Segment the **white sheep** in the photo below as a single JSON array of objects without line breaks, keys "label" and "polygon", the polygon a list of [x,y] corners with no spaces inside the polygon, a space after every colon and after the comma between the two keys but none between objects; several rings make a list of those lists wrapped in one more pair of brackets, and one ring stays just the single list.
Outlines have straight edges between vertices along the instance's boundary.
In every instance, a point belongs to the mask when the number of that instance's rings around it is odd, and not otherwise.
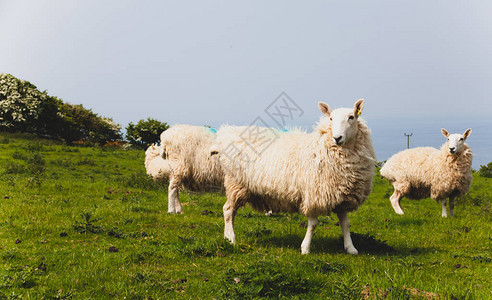
[{"label": "white sheep", "polygon": [[297,212],[308,217],[308,226],[306,235],[301,245],[302,254],[309,253],[312,236],[320,215],[327,215],[333,212],[337,212],[344,239],[344,247],[349,254],[358,254],[351,240],[347,212],[356,210],[368,197],[371,191],[375,165],[375,153],[373,148],[369,129],[360,116],[364,103],[362,99],[355,103],[354,108],[342,108],[333,110],[325,103],[318,103],[320,109],[324,114],[312,133],[302,132],[298,130],[277,134],[275,130],[257,127],[240,127],[222,126],[217,134],[217,143],[212,149],[219,153],[220,159],[225,175],[224,183],[226,191],[227,201],[223,208],[225,224],[224,237],[235,244],[234,221],[236,211],[247,203],[259,211],[274,211]]},{"label": "white sheep", "polygon": [[440,150],[430,147],[419,147],[402,151],[392,156],[384,165],[380,171],[381,175],[390,181],[394,187],[394,192],[390,198],[392,206],[396,213],[402,215],[404,213],[400,206],[400,202],[403,197],[410,199],[419,199],[430,197],[437,201],[441,201],[442,207],[442,217],[447,217],[446,204],[446,198],[449,198],[449,203],[450,215],[454,216],[454,201],[456,197],[464,194],[469,190],[472,180],[471,166],[472,162],[472,152],[469,146],[465,142],[471,133],[472,129],[467,129],[464,134],[450,134],[446,129],[441,129],[443,135],[447,138],[447,142],[443,144]]},{"label": "white sheep", "polygon": [[165,131],[161,134],[162,156],[169,161],[171,168],[168,192],[168,213],[182,213],[182,208],[179,198],[179,191],[181,186],[190,191],[202,192],[206,191],[222,189],[224,176],[219,162],[217,157],[211,157],[209,150],[211,146],[215,141],[216,135],[215,130],[206,127],[187,125],[175,125]]},{"label": "white sheep", "polygon": [[171,167],[168,160],[163,159],[161,155],[162,152],[159,146],[152,145],[147,148],[145,155],[145,163],[146,173],[152,177],[154,181],[165,183],[168,179],[171,171]]}]

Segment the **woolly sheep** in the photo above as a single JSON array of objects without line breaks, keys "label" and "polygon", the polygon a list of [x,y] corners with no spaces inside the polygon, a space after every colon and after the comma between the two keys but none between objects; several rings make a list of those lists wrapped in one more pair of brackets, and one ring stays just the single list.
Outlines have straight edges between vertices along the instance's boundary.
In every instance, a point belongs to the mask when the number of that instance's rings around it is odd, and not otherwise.
[{"label": "woolly sheep", "polygon": [[344,247],[349,254],[358,254],[351,240],[347,212],[356,210],[368,197],[371,191],[375,164],[375,153],[373,148],[369,129],[360,116],[364,101],[361,99],[355,103],[354,108],[342,108],[333,110],[325,103],[317,103],[323,115],[312,134],[296,130],[279,134],[267,128],[222,126],[217,134],[217,143],[212,149],[218,152],[225,175],[224,183],[226,191],[227,201],[223,208],[225,224],[224,237],[235,244],[234,220],[237,209],[248,203],[255,209],[261,211],[274,211],[297,212],[308,217],[308,226],[306,235],[301,245],[302,254],[309,253],[312,236],[320,215],[327,215],[333,212],[337,212],[344,239]]},{"label": "woolly sheep", "polygon": [[446,204],[446,198],[449,198],[449,203],[450,215],[454,216],[454,201],[456,197],[464,194],[469,190],[472,179],[471,169],[472,159],[472,152],[469,146],[465,142],[471,133],[472,129],[468,129],[462,134],[450,134],[444,127],[441,131],[448,141],[442,145],[440,150],[430,147],[422,147],[405,150],[394,155],[385,163],[381,170],[381,175],[390,181],[394,187],[394,192],[390,199],[392,206],[396,213],[402,215],[404,213],[400,206],[400,202],[403,197],[416,200],[429,197],[437,201],[441,201],[442,207],[442,217],[447,217]]},{"label": "woolly sheep", "polygon": [[161,155],[161,151],[160,147],[155,145],[150,145],[147,149],[145,153],[145,163],[146,173],[152,177],[155,181],[165,183],[168,179],[171,171],[171,167],[168,160],[163,159]]},{"label": "woolly sheep", "polygon": [[209,150],[216,137],[216,132],[212,129],[200,126],[184,125],[176,125],[161,133],[162,156],[169,161],[171,168],[168,192],[168,213],[182,213],[182,208],[179,198],[179,191],[181,186],[190,191],[200,192],[220,189],[223,185],[224,176],[219,162],[217,157],[210,157]]}]

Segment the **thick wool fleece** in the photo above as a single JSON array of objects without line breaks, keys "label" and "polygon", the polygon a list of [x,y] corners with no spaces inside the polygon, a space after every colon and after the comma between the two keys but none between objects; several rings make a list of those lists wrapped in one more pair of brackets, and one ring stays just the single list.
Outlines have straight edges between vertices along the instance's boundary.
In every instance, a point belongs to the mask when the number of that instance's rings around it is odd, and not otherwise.
[{"label": "thick wool fleece", "polygon": [[430,197],[436,200],[441,200],[451,196],[452,197],[463,195],[469,190],[472,180],[471,166],[472,162],[472,153],[470,148],[466,143],[463,151],[455,155],[448,152],[448,142],[442,145],[440,150],[429,147],[423,147],[405,150],[394,155],[387,161],[381,170],[381,175],[393,183],[395,190],[400,192],[406,197],[410,199],[419,199]]},{"label": "thick wool fleece", "polygon": [[187,190],[199,192],[222,188],[224,176],[217,156],[210,156],[210,146],[215,142],[216,134],[212,131],[205,127],[188,125],[176,125],[161,133],[161,141],[163,157],[169,161],[172,168],[172,177],[183,185]]},{"label": "thick wool fleece", "polygon": [[[369,130],[363,120],[359,117],[357,134],[352,140],[342,146],[337,146],[333,141],[330,118],[323,116],[314,131],[310,134],[296,130],[279,134],[274,130],[263,128],[223,126],[219,129],[216,148],[221,149],[220,159],[226,176],[226,190],[237,190],[246,190],[247,195],[241,198],[255,209],[262,211],[276,211],[299,212],[307,216],[324,215],[341,210],[349,211],[356,210],[368,197],[371,191],[375,164],[375,155]],[[244,134],[245,130],[263,132],[257,136]],[[265,141],[273,139],[271,145],[258,154],[265,146]]]}]

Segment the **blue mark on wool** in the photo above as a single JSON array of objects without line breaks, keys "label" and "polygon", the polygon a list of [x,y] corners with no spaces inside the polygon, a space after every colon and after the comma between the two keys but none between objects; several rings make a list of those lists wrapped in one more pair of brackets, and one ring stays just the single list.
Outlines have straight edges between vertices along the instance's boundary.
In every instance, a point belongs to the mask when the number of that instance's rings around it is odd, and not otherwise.
[{"label": "blue mark on wool", "polygon": [[217,130],[215,128],[207,127],[207,129],[211,132],[215,134],[217,133]]},{"label": "blue mark on wool", "polygon": [[284,128],[279,130],[282,132],[289,132],[290,130],[286,128]]}]

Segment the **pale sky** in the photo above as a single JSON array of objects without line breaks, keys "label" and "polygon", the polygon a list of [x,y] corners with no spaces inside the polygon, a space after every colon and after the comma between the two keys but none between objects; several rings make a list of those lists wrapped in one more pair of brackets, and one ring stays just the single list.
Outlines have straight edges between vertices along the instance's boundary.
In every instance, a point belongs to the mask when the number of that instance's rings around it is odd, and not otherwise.
[{"label": "pale sky", "polygon": [[366,100],[363,115],[372,129],[378,158],[382,159],[406,146],[405,131],[421,131],[428,135],[427,139],[418,134],[413,135],[414,146],[425,145],[437,147],[444,142],[439,130],[442,126],[458,133],[473,127],[469,142],[479,163],[492,162],[492,125],[489,106],[492,93],[492,1],[394,1],[148,1],[0,0],[0,71],[31,82],[40,89],[73,104],[80,104],[123,125],[150,117],[173,124],[178,123],[218,126],[222,123],[249,125],[256,117],[266,117],[264,110],[284,91],[305,112],[288,124],[310,129],[319,118],[318,101],[324,101],[334,108],[350,106],[360,97]]}]

